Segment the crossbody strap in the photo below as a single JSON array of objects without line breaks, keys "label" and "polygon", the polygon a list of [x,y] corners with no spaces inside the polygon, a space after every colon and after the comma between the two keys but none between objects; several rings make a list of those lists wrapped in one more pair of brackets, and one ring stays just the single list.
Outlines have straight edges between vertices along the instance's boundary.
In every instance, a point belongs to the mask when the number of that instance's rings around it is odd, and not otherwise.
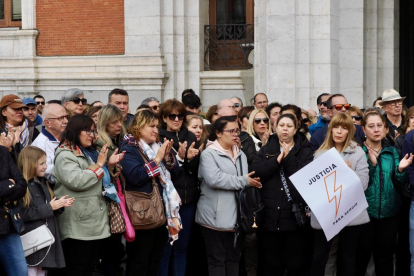
[{"label": "crossbody strap", "polygon": [[284,189],[285,192],[287,196],[288,200],[289,203],[292,204],[294,203],[292,198],[290,194],[290,190],[289,190],[287,182],[284,174],[283,167],[282,167],[279,172],[280,172],[280,175]]}]

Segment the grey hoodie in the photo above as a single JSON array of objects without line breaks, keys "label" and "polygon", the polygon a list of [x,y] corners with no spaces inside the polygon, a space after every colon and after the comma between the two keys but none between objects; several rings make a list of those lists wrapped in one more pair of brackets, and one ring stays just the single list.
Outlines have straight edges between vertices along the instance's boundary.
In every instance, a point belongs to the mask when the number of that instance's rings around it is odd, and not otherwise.
[{"label": "grey hoodie", "polygon": [[201,188],[201,194],[198,202],[195,221],[200,225],[220,231],[233,231],[236,223],[237,215],[235,192],[249,185],[247,174],[248,174],[248,167],[246,155],[241,151],[235,153],[236,158],[234,162],[217,143],[210,142],[205,150],[201,153],[198,177],[202,181]]},{"label": "grey hoodie", "polygon": [[[346,150],[342,154],[344,161],[349,161],[352,168],[360,179],[363,187],[364,192],[367,189],[369,180],[369,170],[367,160],[364,152],[360,146],[358,146],[356,142],[352,141]],[[363,212],[346,226],[352,226],[364,224],[370,222],[369,216],[366,209],[362,211]],[[311,220],[311,224],[312,228],[317,229],[323,229],[316,218],[312,213]],[[315,155],[314,160],[321,156],[325,152],[319,152]]]}]

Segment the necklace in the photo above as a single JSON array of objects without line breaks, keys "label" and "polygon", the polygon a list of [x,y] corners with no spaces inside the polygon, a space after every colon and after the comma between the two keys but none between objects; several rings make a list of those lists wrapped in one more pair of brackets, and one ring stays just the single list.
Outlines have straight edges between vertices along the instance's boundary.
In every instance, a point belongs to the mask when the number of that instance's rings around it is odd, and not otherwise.
[{"label": "necklace", "polygon": [[365,145],[371,149],[378,154],[379,154],[382,148],[382,146],[381,146],[377,149],[375,149],[366,142],[365,141]]}]

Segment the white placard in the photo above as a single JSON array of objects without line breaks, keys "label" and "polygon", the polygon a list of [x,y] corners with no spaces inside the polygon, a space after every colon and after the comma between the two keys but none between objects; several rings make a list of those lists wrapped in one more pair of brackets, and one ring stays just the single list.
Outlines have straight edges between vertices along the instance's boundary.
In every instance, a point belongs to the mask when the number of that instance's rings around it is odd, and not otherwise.
[{"label": "white placard", "polygon": [[289,178],[304,199],[319,222],[323,230],[328,241],[334,237],[338,233],[364,210],[368,207],[362,184],[359,178],[352,169],[350,169],[336,149],[332,148],[303,168],[294,174]]}]

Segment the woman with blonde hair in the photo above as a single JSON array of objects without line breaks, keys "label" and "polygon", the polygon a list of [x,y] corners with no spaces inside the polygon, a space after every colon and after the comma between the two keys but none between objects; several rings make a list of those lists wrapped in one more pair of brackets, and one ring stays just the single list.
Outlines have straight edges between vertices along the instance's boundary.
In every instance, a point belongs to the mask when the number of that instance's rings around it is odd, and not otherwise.
[{"label": "woman with blonde hair", "polygon": [[193,133],[196,137],[198,144],[204,148],[205,143],[206,143],[208,138],[207,135],[207,131],[205,131],[205,127],[203,123],[203,118],[198,115],[187,115],[186,120],[186,125],[189,131]]},{"label": "woman with blonde hair", "polygon": [[[125,157],[121,162],[122,168],[122,172],[125,178],[125,190],[144,193],[152,193],[153,188],[158,189],[164,206],[165,215],[167,219],[168,229],[166,224],[156,228],[148,230],[135,230],[135,240],[132,242],[127,242],[126,247],[128,257],[126,267],[126,276],[138,275],[153,276],[158,275],[159,264],[169,236],[172,242],[178,239],[178,233],[181,229],[181,222],[179,213],[181,200],[171,180],[171,175],[177,175],[181,169],[175,155],[171,149],[174,142],[166,139],[161,143],[159,143],[158,127],[159,122],[158,115],[148,109],[144,109],[136,113],[128,129],[129,134],[121,144],[120,148],[125,151]],[[153,181],[157,184],[153,186]]]},{"label": "woman with blonde hair", "polygon": [[248,134],[252,137],[256,147],[256,151],[259,151],[261,147],[266,144],[272,132],[270,124],[270,120],[265,110],[259,109],[254,109],[250,114],[249,119],[249,123],[247,129]]},{"label": "woman with blonde hair", "polygon": [[[352,118],[348,114],[341,113],[334,116],[329,125],[326,137],[320,148],[316,151],[314,159],[318,158],[324,153],[334,147],[341,155],[344,160],[351,169],[355,171],[361,182],[363,190],[367,190],[369,178],[369,171],[365,153],[353,139],[355,130]],[[363,225],[369,222],[369,217],[366,209],[336,235],[339,239],[338,252],[338,271],[339,275],[355,275],[356,265],[356,250],[359,236]],[[325,267],[328,260],[330,250],[333,239],[327,241],[320,224],[313,214],[311,216],[311,225],[315,230],[315,239],[314,254],[311,273],[312,276],[323,276],[325,273]]]},{"label": "woman with blonde hair", "polygon": [[97,123],[97,131],[99,136],[96,145],[98,151],[106,144],[108,149],[108,159],[112,154],[118,147],[123,138],[125,131],[123,123],[123,118],[122,111],[113,105],[106,105],[101,109]]},{"label": "woman with blonde hair", "polygon": [[74,201],[74,198],[70,198],[66,195],[57,200],[55,196],[44,176],[47,167],[46,162],[46,153],[39,148],[32,146],[28,146],[23,149],[20,154],[18,160],[18,167],[26,181],[28,182],[28,187],[25,196],[19,202],[23,212],[23,218],[25,222],[25,229],[21,234],[23,235],[41,226],[46,224],[56,241],[49,247],[44,248],[26,257],[26,261],[30,266],[28,276],[45,275],[45,270],[65,267],[65,263],[58,226],[55,216],[55,212],[59,213],[63,212],[63,207],[70,207]]}]

